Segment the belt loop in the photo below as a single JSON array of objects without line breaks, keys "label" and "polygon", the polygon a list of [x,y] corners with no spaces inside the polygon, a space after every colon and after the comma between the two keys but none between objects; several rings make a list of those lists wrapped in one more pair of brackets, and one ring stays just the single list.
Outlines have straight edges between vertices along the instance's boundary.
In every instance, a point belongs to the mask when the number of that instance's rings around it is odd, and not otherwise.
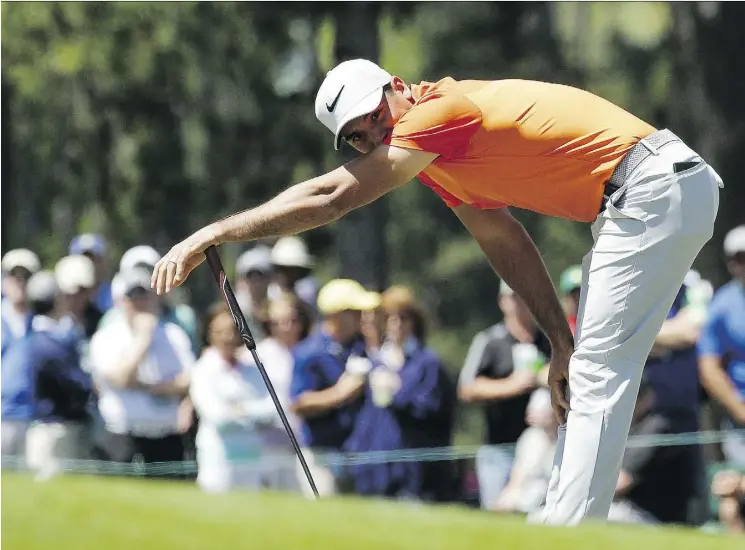
[{"label": "belt loop", "polygon": [[641,144],[645,146],[651,154],[655,155],[659,155],[659,150],[648,142],[645,137],[640,140]]}]

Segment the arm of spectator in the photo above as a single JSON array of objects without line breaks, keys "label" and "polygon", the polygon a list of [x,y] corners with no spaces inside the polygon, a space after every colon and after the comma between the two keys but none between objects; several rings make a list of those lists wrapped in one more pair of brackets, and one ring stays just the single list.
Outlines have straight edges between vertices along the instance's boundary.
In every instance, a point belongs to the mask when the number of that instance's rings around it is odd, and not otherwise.
[{"label": "arm of spectator", "polygon": [[721,403],[736,422],[745,426],[745,404],[740,399],[736,388],[724,369],[722,364],[721,357],[713,355],[701,355],[699,358],[699,372],[702,385],[709,395]]},{"label": "arm of spectator", "polygon": [[533,390],[537,386],[536,375],[528,371],[514,372],[506,378],[497,380],[479,376],[472,383],[459,387],[459,396],[462,401],[469,403],[476,403],[502,399],[510,399],[527,393]]},{"label": "arm of spectator", "polygon": [[169,380],[153,384],[144,384],[140,387],[153,395],[164,397],[185,397],[188,393],[189,386],[191,379],[191,373],[195,362],[195,358],[191,348],[191,343],[187,334],[182,328],[174,324],[170,323],[164,327],[165,334],[169,343],[174,351],[177,359],[180,365],[180,371],[175,377]]},{"label": "arm of spectator", "polygon": [[120,388],[131,388],[137,385],[138,370],[139,366],[146,357],[150,349],[158,320],[156,316],[149,314],[142,313],[137,315],[133,328],[134,336],[133,342],[127,348],[125,352],[120,355],[112,351],[107,340],[107,336],[103,333],[96,333],[92,339],[90,348],[91,360],[98,375],[113,387]]},{"label": "arm of spectator", "polygon": [[722,344],[721,331],[721,320],[713,303],[708,318],[702,329],[697,348],[701,384],[709,395],[721,403],[736,422],[745,426],[745,403],[742,402],[732,381],[726,372],[722,361],[725,351]]},{"label": "arm of spectator", "polygon": [[442,367],[439,360],[436,356],[427,354],[398,372],[401,378],[401,387],[395,394],[391,403],[392,408],[408,412],[412,417],[423,420],[434,414],[440,409],[443,395],[441,385]]},{"label": "arm of spectator", "polygon": [[676,315],[670,319],[665,320],[655,340],[654,346],[672,350],[686,349],[696,345],[700,334],[701,324],[688,308],[685,308]]},{"label": "arm of spectator", "polygon": [[315,391],[304,391],[294,399],[291,409],[297,415],[303,417],[313,417],[339,407],[353,400],[360,395],[364,386],[364,377],[345,372],[340,378],[334,386],[323,390]]},{"label": "arm of spectator", "polygon": [[203,356],[193,369],[189,391],[189,396],[196,411],[201,421],[210,423],[219,426],[233,421],[241,415],[237,410],[229,406],[226,402],[218,393],[213,382],[214,379],[209,364]]}]

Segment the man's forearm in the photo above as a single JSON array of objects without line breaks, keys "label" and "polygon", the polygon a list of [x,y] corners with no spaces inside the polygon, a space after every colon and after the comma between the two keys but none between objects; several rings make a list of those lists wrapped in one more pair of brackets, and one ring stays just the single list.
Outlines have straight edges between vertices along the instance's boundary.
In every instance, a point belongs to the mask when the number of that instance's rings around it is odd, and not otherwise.
[{"label": "man's forearm", "polygon": [[560,302],[542,259],[532,239],[518,221],[514,220],[515,225],[510,233],[511,238],[498,241],[490,240],[479,243],[487,258],[498,275],[523,299],[541,328],[549,339],[554,349],[570,353],[573,349],[573,337]]},{"label": "man's forearm", "polygon": [[225,242],[239,242],[295,234],[327,224],[341,217],[345,212],[338,199],[342,189],[336,186],[331,186],[323,182],[328,181],[327,175],[294,185],[269,201],[255,208],[243,211],[216,222],[209,227],[215,235],[218,244]]},{"label": "man's forearm", "polygon": [[473,403],[503,399],[510,399],[526,393],[531,390],[524,389],[515,384],[509,377],[505,379],[496,380],[479,377],[471,383],[464,385],[458,390],[459,396],[464,402]]}]

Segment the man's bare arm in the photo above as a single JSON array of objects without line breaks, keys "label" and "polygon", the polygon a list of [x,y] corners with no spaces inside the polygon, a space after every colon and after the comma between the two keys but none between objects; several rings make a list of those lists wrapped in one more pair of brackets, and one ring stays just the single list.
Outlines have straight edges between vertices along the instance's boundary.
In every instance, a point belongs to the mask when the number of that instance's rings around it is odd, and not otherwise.
[{"label": "man's bare arm", "polygon": [[466,384],[461,385],[458,389],[458,395],[461,400],[467,403],[477,403],[503,399],[510,399],[527,393],[533,390],[536,386],[535,376],[527,372],[515,372],[503,379],[491,379],[480,376],[471,382]]},{"label": "man's bare arm", "polygon": [[383,145],[335,170],[317,178],[295,185],[261,206],[241,212],[206,226],[173,247],[155,266],[150,284],[159,294],[168,293],[173,286],[180,286],[192,271],[205,260],[205,251],[209,246],[229,242],[244,241],[295,234],[327,224],[341,217],[352,210],[365,205],[411,180],[438,156],[434,154]]},{"label": "man's bare arm", "polygon": [[410,181],[436,158],[435,154],[386,146],[380,146],[370,153],[362,156],[326,174],[291,187],[265,204],[214,223],[218,242],[243,241],[294,234],[330,223],[352,210],[370,203],[387,193]]},{"label": "man's bare arm", "polygon": [[496,273],[524,300],[537,322],[551,342],[554,352],[570,354],[573,350],[573,337],[560,302],[542,259],[533,241],[520,222],[513,217],[507,209],[483,210],[467,205],[462,205],[452,209],[475,238]]}]

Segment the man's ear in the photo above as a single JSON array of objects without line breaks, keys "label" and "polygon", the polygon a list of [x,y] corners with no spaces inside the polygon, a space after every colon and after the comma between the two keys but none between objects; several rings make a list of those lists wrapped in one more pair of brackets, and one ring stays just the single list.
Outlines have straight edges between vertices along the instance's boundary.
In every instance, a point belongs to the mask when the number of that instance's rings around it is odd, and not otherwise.
[{"label": "man's ear", "polygon": [[402,79],[398,76],[394,76],[391,81],[391,89],[395,92],[402,93],[407,99],[410,95],[410,90]]}]

